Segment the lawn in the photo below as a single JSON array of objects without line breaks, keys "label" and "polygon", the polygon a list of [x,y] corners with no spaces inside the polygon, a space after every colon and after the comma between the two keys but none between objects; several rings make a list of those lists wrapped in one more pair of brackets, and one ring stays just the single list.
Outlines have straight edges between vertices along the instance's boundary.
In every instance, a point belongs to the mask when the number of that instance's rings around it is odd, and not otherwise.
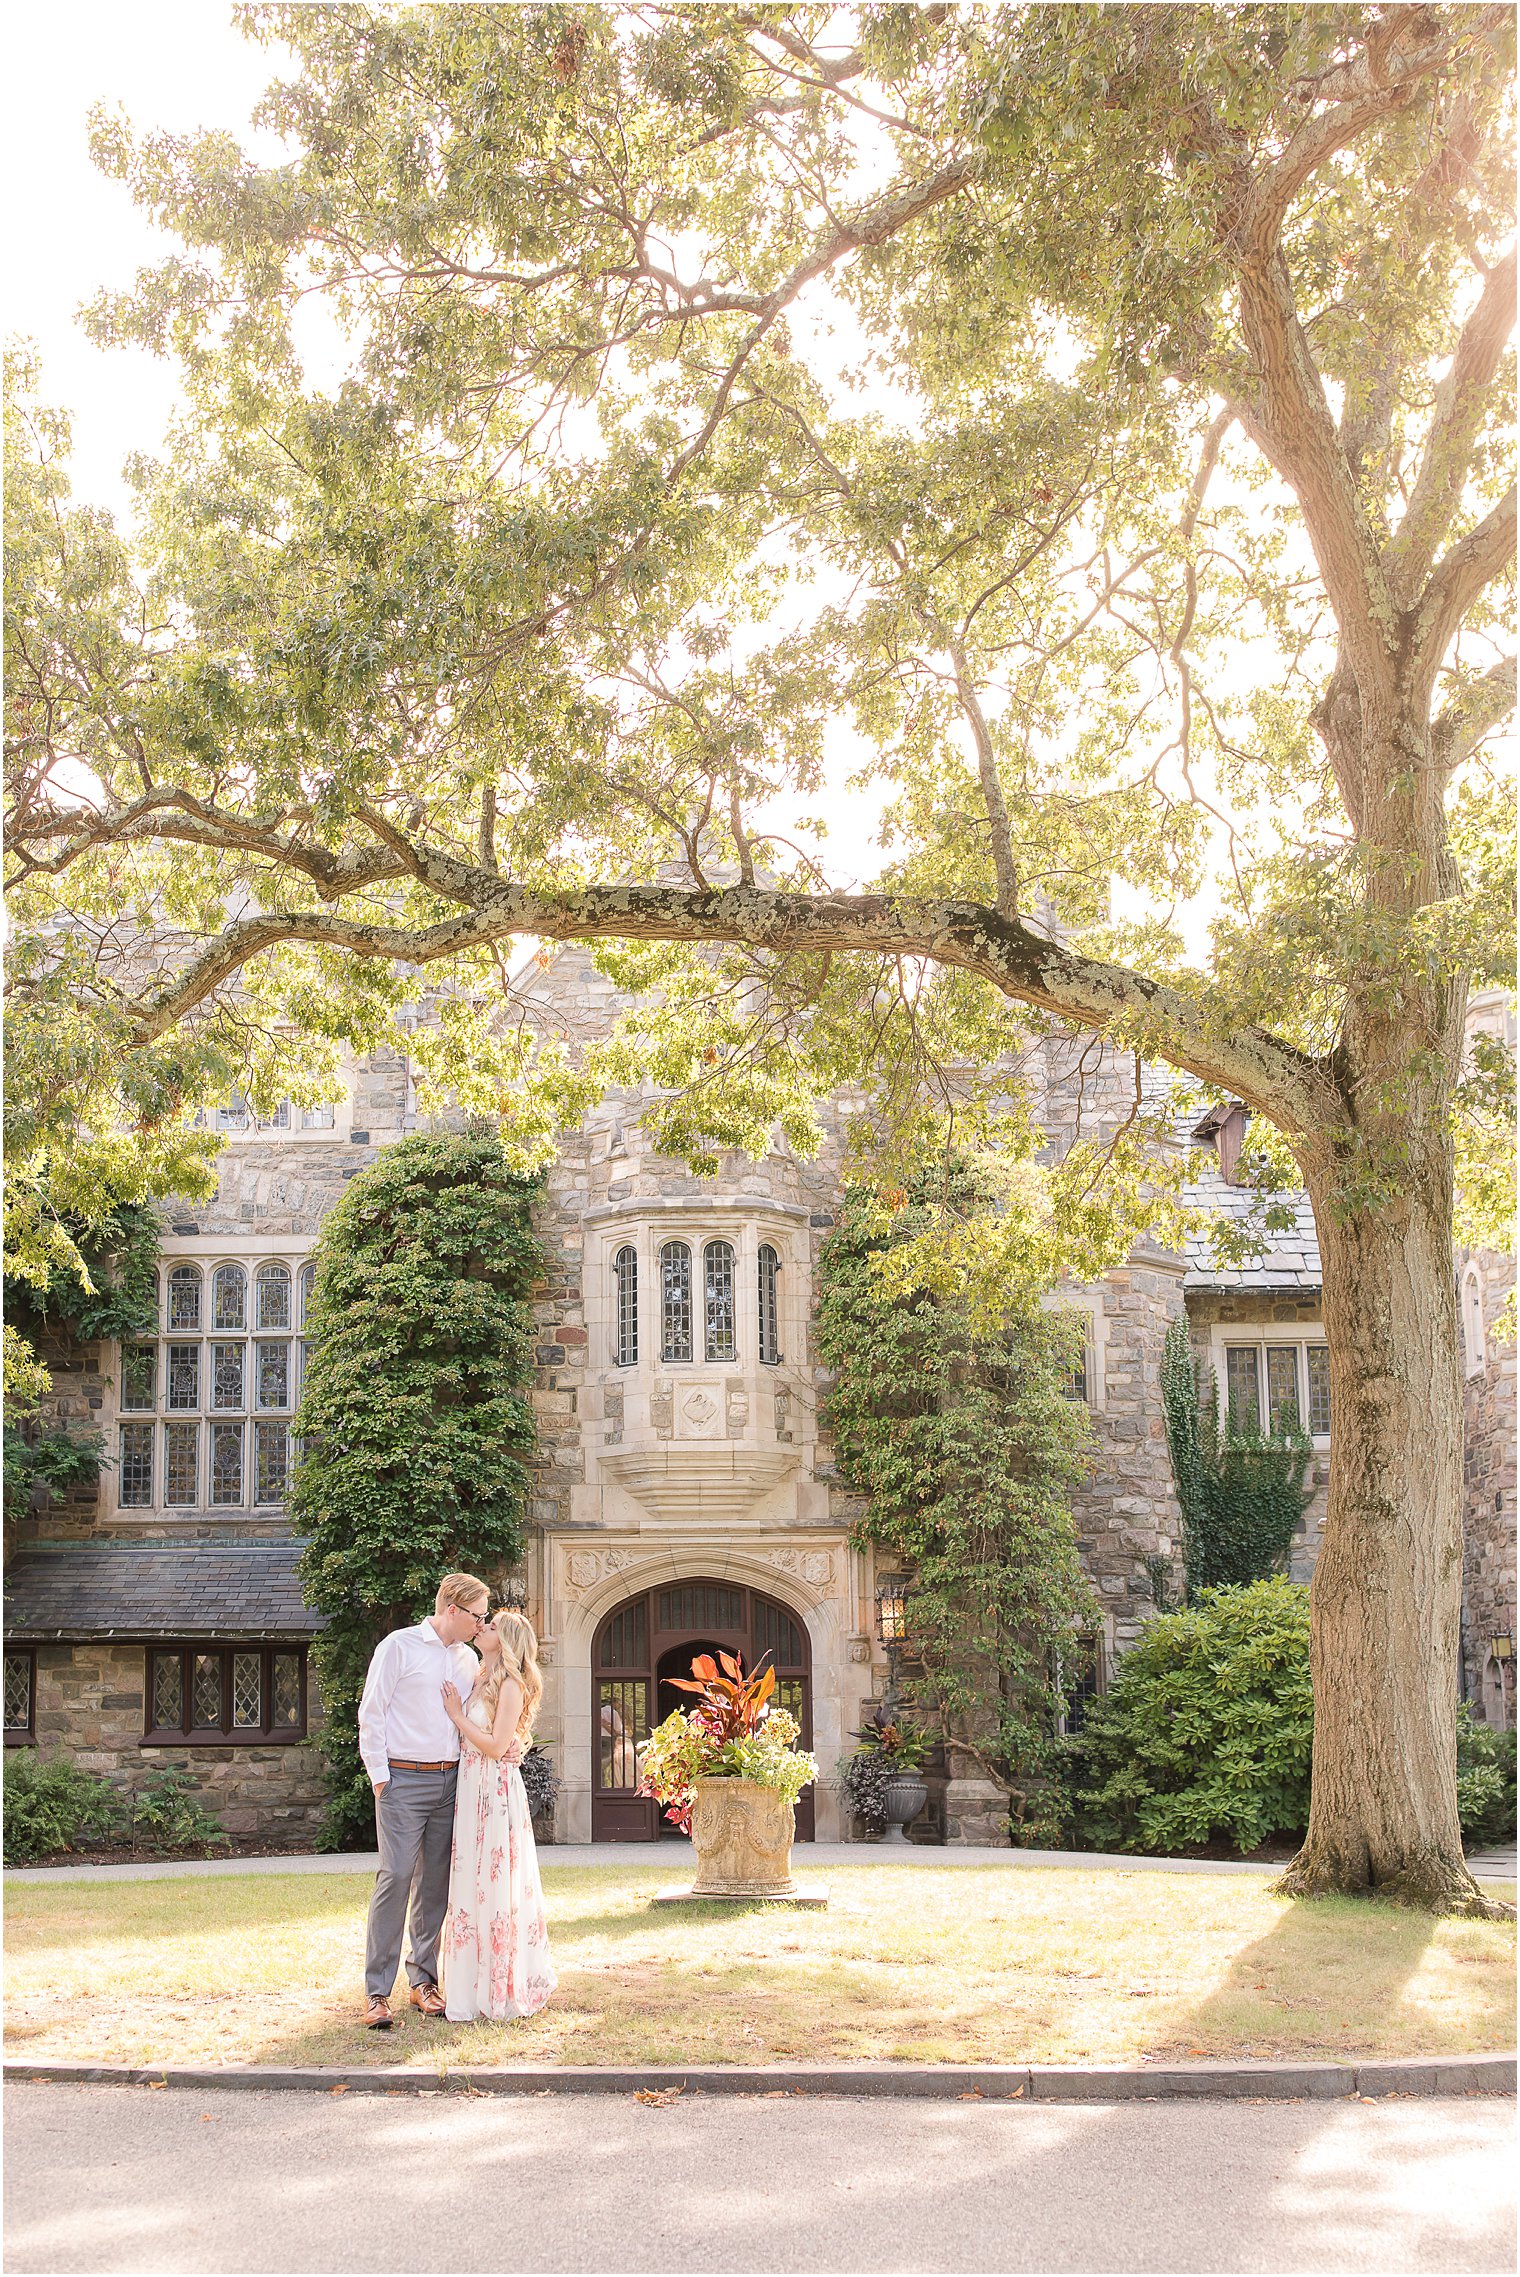
[{"label": "lawn", "polygon": [[525,2025],[454,2027],[407,2015],[389,2036],[357,2028],[367,1876],[260,1876],[7,1888],[8,2054],[136,2063],[444,2064],[768,2062],[773,2060],[1057,2061],[1197,2057],[1341,2057],[1491,2051],[1513,2046],[1514,1924],[1432,1920],[1400,1909],[1341,1900],[1289,1905],[1256,1879],[1128,1872],[867,1866],[829,1869],[827,1912],[651,1906],[660,1870],[545,1866],[544,1874],[560,1991],[548,2010]]}]

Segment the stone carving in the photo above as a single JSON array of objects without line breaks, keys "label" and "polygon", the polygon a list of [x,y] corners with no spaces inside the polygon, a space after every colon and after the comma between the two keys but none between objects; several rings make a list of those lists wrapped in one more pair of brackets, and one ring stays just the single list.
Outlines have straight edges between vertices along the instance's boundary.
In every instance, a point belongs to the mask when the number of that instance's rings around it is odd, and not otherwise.
[{"label": "stone carving", "polygon": [[626,1570],[637,1562],[636,1554],[624,1550],[610,1549],[600,1552],[584,1549],[569,1551],[565,1564],[566,1583],[571,1590],[579,1592],[592,1586],[604,1577],[609,1578]]},{"label": "stone carving", "polygon": [[863,1634],[856,1634],[849,1640],[849,1656],[852,1663],[861,1664],[869,1663],[871,1656],[871,1645],[869,1637]]},{"label": "stone carving", "polygon": [[712,1399],[704,1391],[697,1391],[683,1402],[683,1413],[688,1420],[698,1424],[704,1424],[712,1420],[717,1411]]},{"label": "stone carving", "polygon": [[696,1780],[692,1819],[692,1838],[698,1865],[692,1896],[779,1897],[796,1893],[790,1869],[795,1826],[794,1806],[775,1790],[746,1779],[704,1777]]},{"label": "stone carving", "polygon": [[811,1587],[821,1590],[831,1587],[834,1577],[834,1560],[831,1553],[819,1550],[800,1551],[793,1549],[780,1549],[770,1553],[769,1562],[782,1571],[795,1574]]}]

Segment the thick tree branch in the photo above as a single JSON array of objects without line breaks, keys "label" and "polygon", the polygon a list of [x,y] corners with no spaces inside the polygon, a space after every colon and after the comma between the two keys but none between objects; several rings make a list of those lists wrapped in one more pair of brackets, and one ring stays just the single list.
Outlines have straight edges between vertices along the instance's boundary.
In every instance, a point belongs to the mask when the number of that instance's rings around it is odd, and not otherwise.
[{"label": "thick tree branch", "polygon": [[1432,759],[1445,778],[1469,757],[1485,737],[1514,711],[1516,700],[1516,661],[1513,657],[1502,660],[1481,678],[1453,695],[1431,728]]},{"label": "thick tree branch", "polygon": [[1434,413],[1410,503],[1383,559],[1393,595],[1406,607],[1413,600],[1458,507],[1470,471],[1472,450],[1489,404],[1489,393],[1516,316],[1516,252],[1514,247],[1490,270],[1479,301],[1463,328],[1449,370],[1437,387]]},{"label": "thick tree branch", "polygon": [[562,893],[540,893],[419,848],[419,868],[448,876],[459,898],[468,879],[471,904],[432,927],[411,929],[354,920],[326,911],[269,913],[232,924],[168,980],[128,1006],[138,1044],[149,1044],[191,1014],[254,957],[285,944],[321,944],[361,957],[426,965],[510,936],[532,935],[551,940],[631,939],[740,944],[781,955],[863,952],[932,961],[978,974],[1010,997],[1083,1027],[1112,1032],[1248,1102],[1291,1133],[1341,1122],[1339,1093],[1313,1060],[1270,1032],[1247,1025],[1222,1031],[1208,1004],[1140,974],[1078,954],[1024,925],[974,903],[865,895],[802,896],[744,886],[699,891],[654,885],[603,886]]},{"label": "thick tree branch", "polygon": [[1447,551],[1437,564],[1416,607],[1409,649],[1409,689],[1414,702],[1425,704],[1449,648],[1469,609],[1490,583],[1499,576],[1515,556],[1517,493],[1513,483],[1504,497],[1476,527]]}]

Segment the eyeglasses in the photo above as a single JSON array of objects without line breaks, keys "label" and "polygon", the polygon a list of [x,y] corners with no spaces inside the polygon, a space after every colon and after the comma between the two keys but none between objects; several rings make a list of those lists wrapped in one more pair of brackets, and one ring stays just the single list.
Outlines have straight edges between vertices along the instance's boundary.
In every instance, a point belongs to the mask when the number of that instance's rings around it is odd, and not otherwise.
[{"label": "eyeglasses", "polygon": [[491,1616],[489,1608],[485,1611],[481,1611],[465,1606],[462,1611],[479,1626],[483,1627],[490,1624]]}]

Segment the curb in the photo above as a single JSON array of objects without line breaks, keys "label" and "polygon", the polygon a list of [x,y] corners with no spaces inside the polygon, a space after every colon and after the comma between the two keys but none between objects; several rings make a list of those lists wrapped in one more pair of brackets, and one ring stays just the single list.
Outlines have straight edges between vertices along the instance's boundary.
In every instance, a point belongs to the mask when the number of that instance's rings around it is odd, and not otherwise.
[{"label": "curb", "polygon": [[1517,2058],[1508,2054],[1339,2063],[1207,2062],[1178,2066],[1074,2065],[791,2064],[770,2066],[433,2068],[157,2067],[5,2059],[5,2083],[34,2082],[212,2090],[491,2095],[632,2094],[662,2101],[687,2093],[735,2096],[803,2096],[1077,2102],[1222,2099],[1278,2100],[1516,2094]]}]

